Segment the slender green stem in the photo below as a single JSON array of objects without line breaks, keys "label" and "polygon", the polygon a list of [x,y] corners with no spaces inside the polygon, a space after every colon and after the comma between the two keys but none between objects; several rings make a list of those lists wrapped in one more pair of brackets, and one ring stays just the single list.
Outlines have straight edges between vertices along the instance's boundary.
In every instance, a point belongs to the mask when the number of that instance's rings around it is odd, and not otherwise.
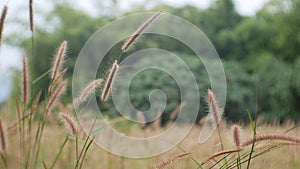
[{"label": "slender green stem", "polygon": [[78,152],[78,136],[76,136],[75,145],[76,157],[76,161],[77,161],[79,157]]},{"label": "slender green stem", "polygon": [[34,168],[36,168],[38,160],[38,158],[40,150],[41,141],[44,129],[45,124],[45,120],[43,119],[41,123],[40,121],[41,125],[40,128],[38,135],[39,134],[36,141],[36,148],[35,157],[33,158],[34,160]]},{"label": "slender green stem", "polygon": [[1,153],[1,158],[3,162],[5,169],[9,168],[8,167],[7,160],[6,161],[6,156],[5,152],[1,152],[0,155]]},{"label": "slender green stem", "polygon": [[[26,155],[27,157],[25,163],[25,168],[27,169],[28,167],[31,155],[31,145],[32,139],[31,141],[32,126],[32,115],[29,115],[28,126],[27,134],[28,136],[28,140],[27,142],[28,146],[27,151],[27,155]],[[31,112],[30,114],[32,114]]]},{"label": "slender green stem", "polygon": [[[227,156],[231,155],[229,154],[225,154],[221,159],[216,162],[211,166],[210,167],[209,169],[211,169],[217,165],[222,161],[227,158]],[[223,164],[220,168],[221,168],[225,166],[227,167],[225,168],[228,168],[228,164],[227,163]]]},{"label": "slender green stem", "polygon": [[75,169],[76,169],[78,168],[81,157],[85,154],[83,153],[87,151],[87,150],[85,151],[89,138],[90,137],[95,125],[99,115],[99,112],[96,116],[91,128],[89,132],[89,135],[88,135],[82,148],[77,161],[76,162]]},{"label": "slender green stem", "polygon": [[[250,113],[248,110],[248,115],[250,120],[251,126],[252,124],[253,134],[253,140],[254,140],[252,144],[251,149],[249,156],[247,167],[247,169],[249,169],[253,151],[254,150],[256,135],[257,120],[256,119],[254,123],[253,121]],[[255,94],[256,92],[255,101],[255,119],[257,118],[258,114],[258,79],[256,75],[255,78]]]},{"label": "slender green stem", "polygon": [[[224,146],[221,135],[220,127],[218,125],[217,129],[218,131],[218,135],[221,146],[222,152],[224,150]],[[228,164],[227,160],[226,155],[225,158],[224,158],[226,166],[228,166],[228,165],[227,162]]]},{"label": "slender green stem", "polygon": [[81,169],[83,165],[85,157],[86,157],[87,153],[88,150],[92,143],[94,139],[95,138],[91,139],[86,148],[84,151],[83,156],[81,160],[81,163],[79,169]]},{"label": "slender green stem", "polygon": [[38,81],[44,77],[48,76],[46,75],[52,71],[50,70],[49,70],[37,78],[32,82],[32,86],[33,85],[38,82]]},{"label": "slender green stem", "polygon": [[254,123],[251,116],[250,112],[248,110],[248,114],[252,128],[253,132],[253,140],[254,140],[252,144],[251,149],[248,160],[247,169],[251,168],[250,167],[250,164],[253,152],[254,152],[254,149],[256,137],[256,122]]},{"label": "slender green stem", "polygon": [[67,135],[64,141],[59,150],[59,151],[55,157],[55,158],[52,164],[49,169],[53,169],[62,152],[69,138],[69,135]]},{"label": "slender green stem", "polygon": [[19,144],[21,150],[20,153],[20,159],[21,163],[20,163],[22,167],[22,155],[23,157],[22,149],[23,145],[22,140],[22,124],[21,120],[22,118],[19,102],[17,94],[15,94],[15,102],[17,110],[18,121],[21,123],[18,123],[19,129],[18,127],[19,133],[19,142],[20,146]]}]

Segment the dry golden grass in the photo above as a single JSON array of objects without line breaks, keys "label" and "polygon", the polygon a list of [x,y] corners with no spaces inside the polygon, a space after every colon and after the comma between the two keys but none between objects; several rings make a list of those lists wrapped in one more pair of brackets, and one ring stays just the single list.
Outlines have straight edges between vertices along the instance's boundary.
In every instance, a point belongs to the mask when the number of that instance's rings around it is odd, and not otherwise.
[{"label": "dry golden grass", "polygon": [[[132,159],[122,158],[107,152],[93,143],[87,155],[83,168],[95,169],[100,167],[103,168],[115,169],[126,168],[134,169],[149,168],[163,160],[178,154],[183,153],[179,148],[174,148],[168,152],[155,157],[140,159]],[[279,169],[283,168],[290,169],[298,169],[300,166],[300,146],[295,146],[291,145],[278,148],[266,153],[259,157],[252,160],[251,164],[251,168],[266,168]],[[201,128],[200,126],[194,126],[190,133],[188,135],[179,145],[201,163],[210,156],[219,151],[221,151],[218,134],[216,133],[205,143],[201,145],[198,143],[198,139]],[[63,126],[59,126],[53,119],[51,122],[46,125],[44,136],[42,140],[41,158],[38,160],[45,160],[46,165],[47,164],[51,163],[64,139],[66,131],[62,130]],[[17,168],[18,166],[19,150],[18,134],[15,132],[8,133],[9,151],[7,152],[9,168]],[[62,155],[55,168],[74,168],[75,161],[70,161],[70,159],[75,159],[75,140],[71,140],[63,151]],[[261,133],[282,133],[294,126],[294,124],[290,122],[282,125],[275,124],[275,125],[260,124],[257,129],[258,134]],[[177,160],[165,168],[197,168],[197,165],[192,161],[190,157],[185,157],[185,158]],[[232,139],[232,134],[229,126],[228,129],[222,129],[222,134],[224,146],[225,149],[234,149],[235,145]],[[140,129],[138,125],[134,125],[130,132],[143,137],[143,132],[150,134],[163,132],[164,128],[156,129],[149,127],[144,130]],[[242,133],[242,140],[252,137],[252,131],[250,126],[244,126]],[[288,133],[296,136],[300,136],[300,129],[296,128]],[[213,160],[204,165],[204,168],[207,168],[215,162]],[[82,146],[85,140],[80,140],[78,145]],[[7,119],[6,124],[11,123],[11,121]],[[12,115],[7,114],[10,118]],[[83,136],[83,133],[78,134]]]}]

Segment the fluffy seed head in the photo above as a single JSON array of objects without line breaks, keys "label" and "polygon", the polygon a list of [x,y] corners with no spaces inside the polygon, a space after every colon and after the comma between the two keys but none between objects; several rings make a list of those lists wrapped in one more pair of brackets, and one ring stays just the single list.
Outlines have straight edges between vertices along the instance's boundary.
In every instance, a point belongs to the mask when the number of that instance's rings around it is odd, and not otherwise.
[{"label": "fluffy seed head", "polygon": [[226,154],[230,154],[241,151],[241,149],[232,149],[228,150],[224,150],[216,153],[209,157],[200,164],[203,165],[210,161],[211,160],[215,158]]},{"label": "fluffy seed head", "polygon": [[82,102],[86,100],[87,98],[95,89],[96,88],[101,84],[102,80],[103,79],[97,79],[93,81],[88,84],[83,90],[80,95],[79,100]]},{"label": "fluffy seed head", "polygon": [[126,52],[138,38],[147,27],[151,25],[156,18],[161,14],[161,11],[154,13],[151,17],[144,22],[136,31],[124,44],[121,48],[123,52]]},{"label": "fluffy seed head", "polygon": [[264,134],[256,135],[256,137],[254,138],[250,138],[250,139],[243,142],[241,144],[242,147],[247,146],[253,144],[253,142],[263,141],[278,140],[290,141],[291,142],[300,143],[300,138],[291,135],[283,134],[273,133],[275,134]]},{"label": "fluffy seed head", "polygon": [[211,91],[213,90],[208,89],[207,95],[208,99],[207,101],[209,106],[209,112],[212,113],[217,127],[219,127],[219,126],[221,122],[221,113],[222,113],[220,108],[215,98],[215,96],[213,92]]},{"label": "fluffy seed head", "polygon": [[27,104],[28,96],[28,86],[29,86],[28,82],[29,84],[28,79],[28,66],[26,54],[24,52],[23,56],[23,60],[22,63],[23,67],[22,74],[22,79],[23,95],[23,104],[25,105]]},{"label": "fluffy seed head", "polygon": [[112,66],[111,65],[110,71],[105,83],[101,96],[101,99],[104,101],[108,100],[107,99],[112,86],[113,81],[118,70],[119,66],[117,62],[117,60],[115,60],[115,61]]},{"label": "fluffy seed head", "polygon": [[56,77],[51,83],[49,87],[49,90],[47,91],[51,92],[54,87],[63,79],[63,77],[67,71],[69,69],[67,68],[64,69],[57,74]]},{"label": "fluffy seed head", "polygon": [[77,124],[73,118],[69,115],[65,113],[62,113],[62,111],[59,115],[61,119],[64,123],[65,127],[69,130],[70,134],[74,135],[72,136],[77,136],[78,132],[77,128]]},{"label": "fluffy seed head", "polygon": [[255,147],[255,150],[259,151],[263,151],[268,149],[276,147],[289,146],[299,146],[300,144],[300,143],[298,143],[287,141],[269,141],[269,142],[259,145]]},{"label": "fluffy seed head", "polygon": [[188,155],[192,154],[188,152],[186,153],[178,154],[163,160],[161,160],[161,161],[154,165],[153,165],[152,169],[161,169],[165,168],[172,163],[178,160],[179,159],[180,159],[187,156]]},{"label": "fluffy seed head", "polygon": [[233,135],[233,139],[236,147],[239,148],[240,147],[241,139],[241,133],[240,126],[238,125],[234,125],[232,128]]},{"label": "fluffy seed head", "polygon": [[58,49],[54,58],[54,62],[53,62],[51,78],[54,79],[56,78],[60,71],[63,63],[64,61],[65,54],[67,49],[67,41],[63,41]]},{"label": "fluffy seed head", "polygon": [[60,96],[62,95],[66,88],[67,82],[67,80],[65,80],[60,84],[59,84],[55,90],[50,97],[50,98],[47,104],[46,109],[46,116],[48,116],[48,115],[51,111],[52,109],[55,105]]}]

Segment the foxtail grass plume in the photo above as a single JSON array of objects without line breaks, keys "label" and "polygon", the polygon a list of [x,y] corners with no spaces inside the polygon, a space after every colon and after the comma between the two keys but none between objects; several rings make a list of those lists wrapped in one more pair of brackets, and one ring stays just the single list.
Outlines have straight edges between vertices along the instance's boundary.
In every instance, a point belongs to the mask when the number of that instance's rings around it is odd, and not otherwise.
[{"label": "foxtail grass plume", "polygon": [[34,15],[33,10],[33,0],[29,0],[29,14],[30,24],[30,28],[31,32],[34,32],[34,17],[33,13]]},{"label": "foxtail grass plume", "polygon": [[68,68],[63,69],[61,72],[58,73],[56,77],[51,83],[49,87],[49,91],[53,91],[51,90],[62,80],[65,73],[67,72]]},{"label": "foxtail grass plume", "polygon": [[287,141],[271,141],[267,142],[267,143],[256,146],[255,149],[257,151],[262,151],[267,150],[271,148],[286,146],[299,146],[300,144],[300,143],[293,142]]},{"label": "foxtail grass plume", "polygon": [[1,145],[1,149],[0,152],[5,152],[6,150],[6,137],[4,128],[3,123],[1,117],[0,120],[0,140],[1,144],[0,145]]},{"label": "foxtail grass plume", "polygon": [[186,105],[186,104],[187,103],[183,102],[177,106],[171,114],[170,116],[170,120],[174,121],[177,117],[179,113]]},{"label": "foxtail grass plume", "polygon": [[66,128],[68,129],[69,133],[73,135],[73,136],[77,136],[78,132],[77,128],[78,128],[77,124],[73,118],[69,115],[65,113],[61,112],[60,114],[59,112],[59,116],[63,122]]},{"label": "foxtail grass plume", "polygon": [[176,155],[175,155],[166,159],[162,160],[153,166],[152,169],[163,169],[170,165],[171,164],[182,158],[187,156],[191,154],[190,152],[186,152],[188,153],[184,153]]},{"label": "foxtail grass plume", "polygon": [[28,89],[29,85],[28,78],[28,66],[26,54],[24,52],[23,56],[22,67],[23,65],[22,76],[22,80],[23,94],[22,92],[23,100],[23,104],[26,105],[28,100]]},{"label": "foxtail grass plume", "polygon": [[229,150],[224,150],[216,153],[209,157],[200,164],[203,165],[210,161],[211,160],[215,158],[226,154],[230,154],[241,151],[241,149],[233,149]]},{"label": "foxtail grass plume", "polygon": [[112,85],[114,79],[117,72],[119,68],[119,66],[117,62],[117,60],[115,60],[115,61],[109,71],[110,71],[105,83],[101,96],[101,99],[104,101],[106,101],[110,92]]},{"label": "foxtail grass plume", "polygon": [[161,11],[154,13],[151,17],[144,22],[131,36],[124,44],[121,48],[122,50],[122,52],[126,52],[134,43],[146,28],[151,25],[156,18],[161,14]]},{"label": "foxtail grass plume", "polygon": [[90,94],[93,93],[94,90],[101,84],[102,80],[103,79],[97,79],[91,82],[84,88],[79,97],[79,99],[81,102],[85,101]]},{"label": "foxtail grass plume", "polygon": [[58,49],[57,49],[55,57],[54,56],[54,61],[52,66],[52,70],[51,79],[55,79],[59,73],[62,67],[62,65],[64,61],[65,54],[67,49],[67,41],[63,41]]},{"label": "foxtail grass plume", "polygon": [[51,111],[53,107],[54,107],[56,103],[59,98],[64,92],[66,90],[67,80],[64,80],[64,81],[60,83],[51,95],[49,100],[46,106],[46,110],[45,111],[47,117],[48,115]]},{"label": "foxtail grass plume", "polygon": [[219,127],[219,126],[221,122],[221,117],[222,111],[217,102],[214,94],[212,90],[208,89],[207,95],[207,99],[209,100],[207,100],[209,107],[209,112],[212,113],[213,116],[217,127]]},{"label": "foxtail grass plume", "polygon": [[290,135],[284,134],[280,134],[276,133],[274,134],[264,134],[256,135],[256,137],[254,138],[250,138],[250,139],[245,141],[241,143],[241,146],[244,147],[250,145],[254,144],[253,143],[253,142],[264,141],[277,140],[281,140],[288,141],[296,143],[300,143],[300,138]]},{"label": "foxtail grass plume", "polygon": [[239,148],[241,143],[241,130],[239,125],[233,125],[232,129],[233,135],[233,140],[235,144],[236,147]]},{"label": "foxtail grass plume", "polygon": [[6,5],[5,5],[2,11],[1,17],[0,22],[1,20],[0,27],[0,46],[1,48],[3,36],[4,26],[8,10],[8,6]]}]

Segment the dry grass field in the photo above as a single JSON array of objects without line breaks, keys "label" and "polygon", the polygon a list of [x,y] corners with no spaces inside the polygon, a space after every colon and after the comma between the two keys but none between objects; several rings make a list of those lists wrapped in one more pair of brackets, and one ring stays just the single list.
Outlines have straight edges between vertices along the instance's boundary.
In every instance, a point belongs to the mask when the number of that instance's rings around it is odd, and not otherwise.
[{"label": "dry grass field", "polygon": [[[197,164],[192,160],[195,159],[200,163],[215,153],[221,151],[219,139],[217,132],[204,144],[199,144],[198,142],[201,129],[200,125],[195,125],[185,139],[176,147],[165,153],[155,157],[140,159],[132,159],[120,157],[109,153],[93,143],[89,149],[83,164],[82,168],[96,169],[97,168],[122,169],[129,169],[151,168],[157,164],[162,160],[166,160],[175,155],[183,153],[182,149],[191,154],[173,161],[164,168],[198,168]],[[251,160],[250,168],[266,168],[279,169],[283,168],[292,169],[296,169],[300,167],[300,145],[278,145],[278,146],[263,154]],[[49,167],[53,161],[57,153],[60,149],[66,135],[68,131],[63,126],[59,125],[55,119],[51,118],[45,127],[43,137],[41,143],[40,156],[38,160],[37,168],[43,168],[43,163]],[[6,153],[7,164],[8,168],[16,168],[20,167],[20,150],[19,135],[17,129],[7,131],[9,132],[6,135],[7,142]],[[69,139],[60,156],[54,168],[59,168],[72,169],[76,165],[75,148],[75,139]],[[295,126],[293,122],[287,122],[281,125],[275,122],[271,124],[258,123],[257,130],[257,134],[268,133],[283,133]],[[221,128],[224,147],[225,150],[235,149],[232,133],[231,126],[223,124]],[[133,125],[130,131],[130,135],[143,135],[143,133],[154,135],[163,131],[167,128],[149,127],[145,129],[141,129],[138,125]],[[247,126],[241,126],[241,140],[251,138],[253,133],[251,128],[248,124]],[[13,122],[14,117],[13,113],[8,113],[2,118],[7,126]],[[79,130],[79,147],[83,146],[85,139],[85,134]],[[201,167],[206,168],[210,168],[215,162],[223,157],[217,157]],[[300,129],[296,128],[288,132],[289,135],[300,136]],[[236,158],[237,155],[233,153],[228,158]],[[223,163],[223,162],[213,168],[220,168]],[[246,169],[246,163],[241,167]],[[257,144],[258,147],[266,143]],[[3,111],[10,109],[6,108]],[[3,161],[0,165],[3,166]]]}]

